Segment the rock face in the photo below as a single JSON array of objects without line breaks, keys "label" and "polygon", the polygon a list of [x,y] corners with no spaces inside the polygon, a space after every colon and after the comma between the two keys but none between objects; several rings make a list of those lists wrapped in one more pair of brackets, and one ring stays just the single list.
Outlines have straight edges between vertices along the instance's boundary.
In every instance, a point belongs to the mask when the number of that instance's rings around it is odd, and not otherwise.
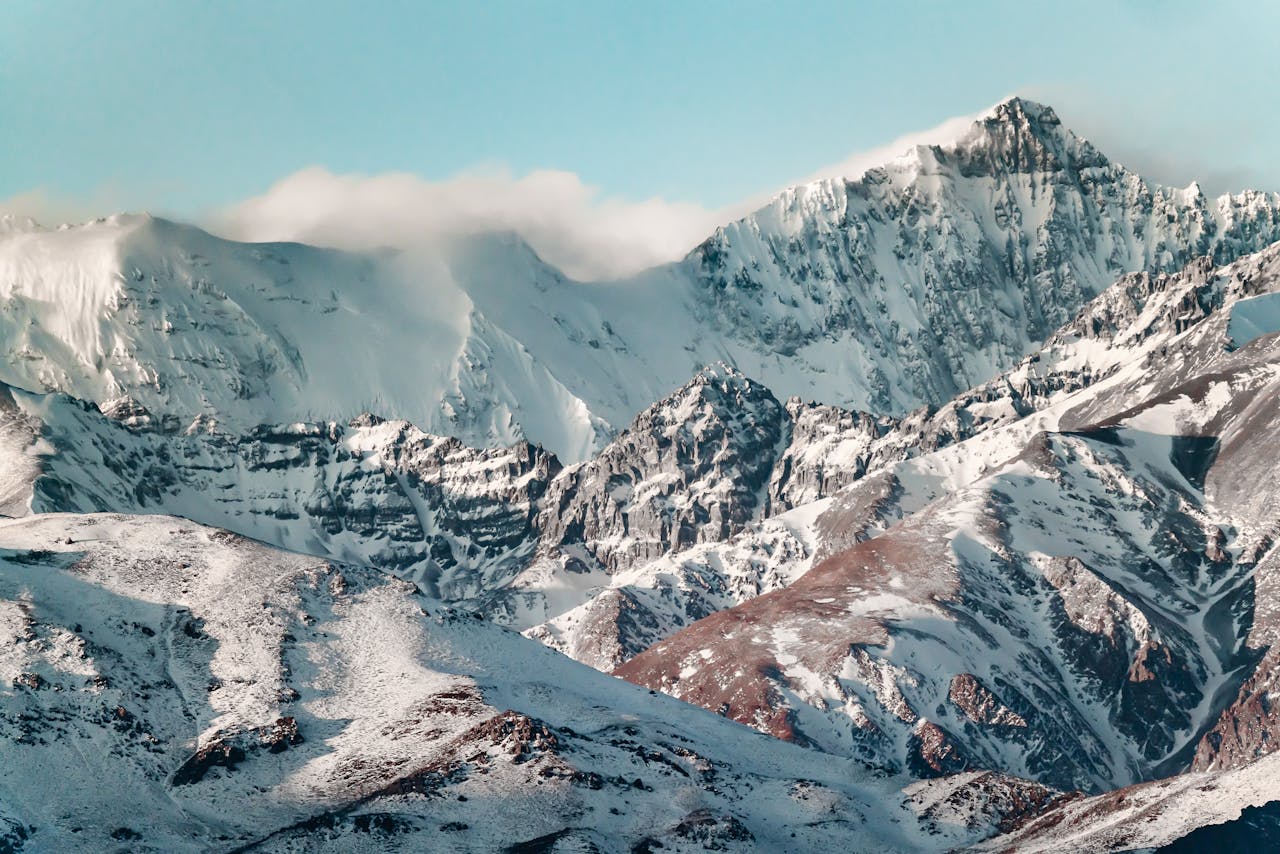
[{"label": "rock face", "polygon": [[767,389],[724,364],[706,369],[675,394],[642,412],[626,431],[595,458],[568,471],[550,487],[540,525],[548,545],[564,548],[584,543],[588,554],[610,573],[704,542],[721,542],[764,513],[770,477],[780,450],[789,437],[789,415]]},{"label": "rock face", "polygon": [[181,434],[156,430],[137,409],[124,426],[64,399],[23,397],[33,419],[44,419],[44,438],[54,449],[34,487],[33,510],[176,512],[286,547],[358,562],[418,580],[427,589],[445,598],[463,598],[513,575],[531,553],[533,523],[543,495],[559,466],[553,455],[524,443],[505,449],[472,449],[455,440],[427,434],[404,422],[386,422],[365,415],[346,425],[327,423],[255,428],[241,437],[194,428]]},{"label": "rock face", "polygon": [[953,677],[948,694],[948,700],[962,711],[972,723],[1000,726],[1027,727],[1025,719],[1005,706],[993,693],[974,676],[966,673]]},{"label": "rock face", "polygon": [[[826,401],[878,412],[903,412],[924,403],[939,404],[1011,366],[1123,273],[1174,271],[1201,255],[1223,264],[1280,239],[1276,196],[1254,192],[1208,200],[1195,185],[1178,191],[1151,186],[1066,129],[1051,108],[1016,98],[995,107],[954,144],[915,148],[897,161],[852,180],[833,179],[787,190],[761,211],[719,230],[692,256],[713,324],[764,349],[819,366],[834,358],[844,381],[859,392]],[[779,389],[767,371],[758,378]]]},{"label": "rock face", "polygon": [[889,442],[882,441],[900,422],[889,417],[848,411],[833,406],[802,402],[799,398],[790,398],[785,405],[791,421],[790,441],[775,463],[769,485],[769,508],[775,513],[804,505],[831,495],[860,477],[882,460]]}]

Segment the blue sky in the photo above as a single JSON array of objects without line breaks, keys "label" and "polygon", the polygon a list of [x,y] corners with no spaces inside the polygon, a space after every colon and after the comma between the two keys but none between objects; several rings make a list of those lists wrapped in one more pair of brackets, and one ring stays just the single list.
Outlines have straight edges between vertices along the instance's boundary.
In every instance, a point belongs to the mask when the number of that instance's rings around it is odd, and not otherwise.
[{"label": "blue sky", "polygon": [[466,171],[498,171],[514,178],[545,169],[569,171],[605,198],[637,201],[655,197],[716,209],[787,184],[855,152],[984,108],[1013,92],[1045,101],[1105,151],[1160,180],[1180,184],[1200,176],[1209,189],[1280,188],[1277,158],[1280,13],[1275,4],[1232,2],[877,2],[450,2],[254,2],[9,0],[0,20],[0,198],[50,198],[103,213],[115,207],[146,208],[194,218],[264,192],[276,181],[310,166],[336,174],[402,172],[437,182]]}]

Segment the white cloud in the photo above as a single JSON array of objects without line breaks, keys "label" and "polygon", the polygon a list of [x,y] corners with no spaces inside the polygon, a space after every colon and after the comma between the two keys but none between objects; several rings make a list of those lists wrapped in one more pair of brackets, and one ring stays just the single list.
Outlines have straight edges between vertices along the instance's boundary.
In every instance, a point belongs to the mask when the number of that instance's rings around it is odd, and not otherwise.
[{"label": "white cloud", "polygon": [[719,225],[719,213],[696,204],[652,199],[635,203],[607,197],[569,172],[542,170],[517,178],[503,171],[469,173],[435,183],[410,174],[338,175],[314,166],[282,179],[263,194],[231,207],[214,218],[212,228],[226,236],[249,240],[292,240],[350,249],[383,247],[414,248],[439,239],[493,231],[515,231],[546,260],[577,278],[590,279],[622,276],[680,256]]}]

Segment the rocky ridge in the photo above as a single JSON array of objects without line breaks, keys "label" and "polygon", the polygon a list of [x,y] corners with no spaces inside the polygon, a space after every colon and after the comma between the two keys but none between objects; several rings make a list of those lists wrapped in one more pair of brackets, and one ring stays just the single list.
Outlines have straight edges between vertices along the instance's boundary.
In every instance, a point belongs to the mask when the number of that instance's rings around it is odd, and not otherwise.
[{"label": "rocky ridge", "polygon": [[617,854],[641,848],[681,851],[806,847],[836,839],[855,849],[909,851],[974,841],[1019,809],[994,791],[976,796],[978,823],[948,827],[946,812],[930,814],[936,831],[916,831],[911,803],[930,797],[837,760],[815,769],[806,752],[569,661],[532,641],[465,614],[452,613],[386,574],[289,553],[172,517],[50,514],[0,523],[0,840],[13,851],[210,850],[251,852],[421,850],[546,850],[568,845]]},{"label": "rocky ridge", "polygon": [[[813,523],[821,544],[813,567],[787,588],[706,618],[620,667],[619,674],[727,714],[774,734],[924,774],[993,767],[1067,788],[1108,789],[1196,766],[1225,767],[1268,753],[1273,738],[1257,687],[1271,670],[1253,671],[1273,629],[1268,587],[1274,559],[1277,497],[1272,472],[1256,463],[1257,448],[1270,446],[1280,421],[1275,410],[1279,324],[1268,330],[1251,321],[1280,286],[1280,253],[1271,249],[1221,269],[1199,262],[1174,276],[1138,276],[1118,282],[1022,366],[956,402],[1003,415],[970,439],[884,468],[840,491]],[[1246,317],[1259,336],[1245,341],[1232,333]],[[964,407],[937,416],[953,423],[966,423]],[[968,645],[954,665],[938,667]],[[1073,743],[1055,747],[1057,731]],[[1046,708],[1055,722],[1036,723]]]}]

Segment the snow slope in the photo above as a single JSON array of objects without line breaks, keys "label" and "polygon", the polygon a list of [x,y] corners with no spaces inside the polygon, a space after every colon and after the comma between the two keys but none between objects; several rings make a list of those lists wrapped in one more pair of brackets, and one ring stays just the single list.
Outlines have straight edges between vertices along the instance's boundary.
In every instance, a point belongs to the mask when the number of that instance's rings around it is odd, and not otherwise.
[{"label": "snow slope", "polygon": [[443,264],[352,255],[294,244],[241,244],[216,238],[192,227],[142,215],[121,215],[74,228],[19,230],[0,236],[0,326],[4,343],[0,380],[31,391],[60,391],[109,408],[124,401],[183,428],[200,415],[232,429],[325,416],[348,418],[367,410],[389,411],[445,433],[466,435],[482,443],[507,444],[529,431],[571,458],[594,448],[602,425],[514,340],[480,314]]},{"label": "snow slope", "polygon": [[[380,850],[493,851],[527,842],[527,850],[633,851],[637,845],[664,850],[782,850],[838,843],[852,850],[935,850],[978,838],[1016,806],[994,802],[978,826],[947,826],[944,815],[917,819],[912,796],[852,761],[814,756],[713,715],[615,680],[483,621],[442,610],[387,575],[287,553],[171,517],[52,515],[0,522],[0,840],[21,851],[376,851]],[[988,792],[1047,794],[1014,781],[998,781]]]}]

